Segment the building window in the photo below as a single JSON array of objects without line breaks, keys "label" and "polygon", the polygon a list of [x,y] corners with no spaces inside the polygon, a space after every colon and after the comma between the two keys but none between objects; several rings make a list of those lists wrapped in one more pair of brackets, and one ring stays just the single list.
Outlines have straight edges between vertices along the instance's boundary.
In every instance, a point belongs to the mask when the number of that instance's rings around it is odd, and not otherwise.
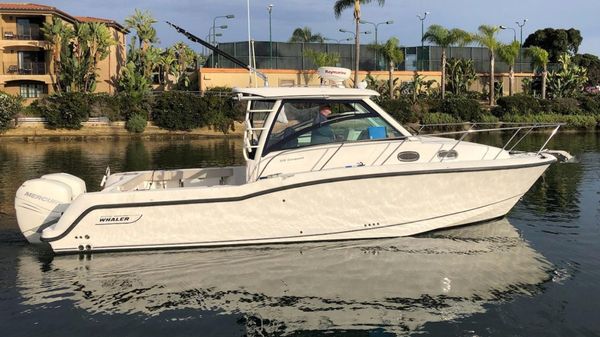
[{"label": "building window", "polygon": [[45,85],[43,84],[35,84],[31,83],[33,84],[21,84],[20,87],[20,96],[26,98],[38,98],[42,96],[45,92]]}]

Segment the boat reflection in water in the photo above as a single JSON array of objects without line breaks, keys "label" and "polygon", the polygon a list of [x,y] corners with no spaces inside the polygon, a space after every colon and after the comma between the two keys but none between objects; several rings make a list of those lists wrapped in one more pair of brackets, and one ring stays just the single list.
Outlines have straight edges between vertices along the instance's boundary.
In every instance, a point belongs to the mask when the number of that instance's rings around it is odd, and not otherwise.
[{"label": "boat reflection in water", "polygon": [[207,310],[246,317],[247,334],[289,333],[301,330],[367,329],[379,328],[392,332],[412,331],[429,322],[450,320],[485,311],[484,305],[509,300],[521,295],[529,296],[541,291],[540,285],[550,279],[551,264],[526,243],[506,219],[477,225],[431,233],[424,236],[378,240],[250,247],[230,249],[97,254],[89,256],[57,256],[43,269],[33,257],[22,255],[18,264],[18,284],[26,305],[41,305],[60,300],[72,301],[74,305],[91,313],[155,316],[165,311],[185,309]]}]

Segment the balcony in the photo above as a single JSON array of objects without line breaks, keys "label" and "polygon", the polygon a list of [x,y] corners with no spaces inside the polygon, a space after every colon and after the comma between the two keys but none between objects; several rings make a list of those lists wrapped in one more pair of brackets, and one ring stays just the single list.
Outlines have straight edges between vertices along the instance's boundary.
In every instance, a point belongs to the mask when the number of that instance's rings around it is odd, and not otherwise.
[{"label": "balcony", "polygon": [[2,30],[0,34],[0,48],[11,47],[31,47],[48,48],[48,42],[44,40],[44,36],[40,29],[40,26],[32,25],[31,26],[24,28],[13,29],[5,27]]},{"label": "balcony", "polygon": [[30,28],[29,30],[21,31],[16,34],[14,32],[10,31],[4,31],[3,35],[3,39],[6,40],[44,40],[44,37],[39,28],[39,27],[35,28]]},{"label": "balcony", "polygon": [[4,74],[9,75],[44,75],[48,74],[48,68],[45,62],[25,62],[20,64],[13,64],[5,65]]}]

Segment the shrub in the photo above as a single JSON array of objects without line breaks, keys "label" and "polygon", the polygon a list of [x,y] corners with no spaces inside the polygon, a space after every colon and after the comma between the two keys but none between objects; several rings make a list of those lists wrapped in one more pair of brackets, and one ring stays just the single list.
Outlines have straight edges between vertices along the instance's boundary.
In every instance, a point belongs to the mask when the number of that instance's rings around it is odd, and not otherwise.
[{"label": "shrub", "polygon": [[594,116],[582,115],[570,115],[550,114],[528,115],[517,115],[509,114],[504,116],[504,122],[525,123],[566,123],[566,128],[592,128],[596,126],[598,122]]},{"label": "shrub", "polygon": [[125,125],[126,129],[130,132],[137,133],[141,133],[144,131],[147,124],[147,121],[145,117],[141,115],[134,115],[128,120],[127,121]]},{"label": "shrub", "polygon": [[579,115],[584,112],[579,108],[579,102],[574,98],[556,98],[551,101],[550,109],[554,113],[564,115]]},{"label": "shrub", "polygon": [[422,124],[448,124],[460,122],[459,120],[458,120],[453,116],[449,114],[443,113],[428,113],[424,115],[422,120]]},{"label": "shrub", "polygon": [[41,110],[39,106],[40,104],[40,100],[38,99],[39,100],[35,100],[28,105],[28,106],[21,108],[21,113],[26,116],[39,117],[41,117]]},{"label": "shrub", "polygon": [[442,112],[453,116],[457,119],[464,121],[476,121],[479,117],[481,113],[481,108],[478,101],[473,99],[465,98],[448,98],[443,101],[441,110]]},{"label": "shrub", "polygon": [[55,128],[78,129],[82,127],[81,123],[89,118],[90,110],[89,100],[86,94],[75,92],[56,94],[44,98],[40,101],[39,108],[42,116],[46,118],[49,128]]},{"label": "shrub", "polygon": [[429,97],[429,98],[420,99],[413,104],[413,111],[415,115],[415,118],[420,120],[426,114],[430,112],[440,112],[442,109],[442,100],[438,98]]},{"label": "shrub", "polygon": [[498,124],[500,121],[498,117],[489,113],[482,113],[476,121],[477,122],[487,124]]},{"label": "shrub", "polygon": [[579,104],[580,109],[582,110],[584,114],[594,115],[595,114],[600,114],[600,95],[582,95],[582,96],[578,98]]},{"label": "shrub", "polygon": [[493,109],[493,114],[498,117],[502,118],[506,114],[517,114],[524,115],[537,114],[541,113],[542,109],[539,100],[531,96],[523,95],[516,95],[510,96],[500,97],[497,101],[498,108]]},{"label": "shrub", "polygon": [[118,95],[110,95],[106,93],[98,93],[96,94],[89,94],[88,98],[90,106],[90,117],[107,117],[111,121],[119,121],[126,120],[125,115],[122,110],[122,105]]},{"label": "shrub", "polygon": [[206,125],[206,121],[203,113],[209,109],[206,101],[200,97],[186,92],[174,91],[164,92],[156,96],[156,99],[153,107],[152,116],[153,122],[158,126],[170,130],[181,130],[186,131]]},{"label": "shrub", "polygon": [[134,116],[139,115],[143,116],[147,121],[153,109],[153,97],[148,94],[137,92],[133,92],[129,94],[127,93],[121,93],[113,97],[115,98],[119,111],[119,118],[126,120],[128,120]]},{"label": "shrub", "polygon": [[19,96],[14,96],[7,94],[3,92],[0,92],[0,133],[5,131],[9,128],[12,121],[15,117],[17,113],[21,111],[22,105],[22,98]]},{"label": "shrub", "polygon": [[391,100],[389,99],[380,102],[380,106],[392,116],[396,120],[401,123],[409,123],[418,121],[413,110],[413,105],[409,99],[403,98]]},{"label": "shrub", "polygon": [[239,101],[233,100],[231,94],[231,88],[223,87],[215,87],[206,91],[206,94],[203,98],[207,105],[207,111],[200,111],[206,114],[205,119],[208,125],[209,125],[214,129],[226,133],[230,130],[234,130],[234,121],[243,121],[245,114],[245,104]]}]

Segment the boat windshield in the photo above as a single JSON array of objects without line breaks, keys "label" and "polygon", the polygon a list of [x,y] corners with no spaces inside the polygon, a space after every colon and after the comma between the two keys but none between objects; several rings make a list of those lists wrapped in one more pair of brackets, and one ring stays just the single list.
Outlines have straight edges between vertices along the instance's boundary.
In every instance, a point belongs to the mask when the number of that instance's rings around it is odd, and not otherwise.
[{"label": "boat windshield", "polygon": [[321,144],[360,141],[359,140],[397,138],[403,135],[393,127],[361,100],[345,101],[289,100],[282,103],[270,133],[263,156],[270,152]]}]

